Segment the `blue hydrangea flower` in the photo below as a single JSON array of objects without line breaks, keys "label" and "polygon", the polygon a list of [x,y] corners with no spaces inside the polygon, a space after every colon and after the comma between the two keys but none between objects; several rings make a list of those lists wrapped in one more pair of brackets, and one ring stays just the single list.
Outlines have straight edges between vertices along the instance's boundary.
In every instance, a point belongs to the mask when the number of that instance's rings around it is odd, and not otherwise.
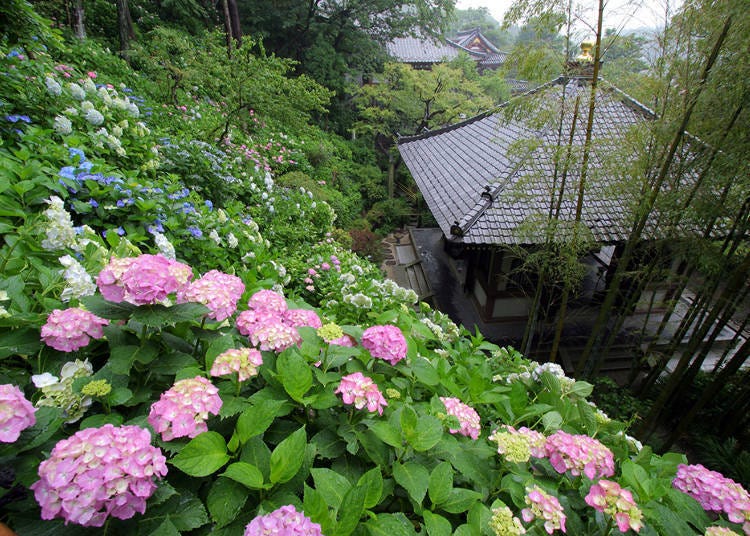
[{"label": "blue hydrangea flower", "polygon": [[13,114],[15,115],[10,115],[6,116],[6,120],[13,123],[16,123],[20,121],[29,124],[32,122],[30,118],[26,115],[17,115]]},{"label": "blue hydrangea flower", "polygon": [[125,234],[126,232],[122,226],[121,226],[116,229],[116,233],[120,236],[126,235]]},{"label": "blue hydrangea flower", "polygon": [[213,204],[211,200],[205,200],[205,204],[207,208],[208,206],[209,211],[212,211],[213,209]]},{"label": "blue hydrangea flower", "polygon": [[75,169],[73,166],[66,166],[62,168],[61,168],[58,174],[61,177],[73,180],[76,180]]},{"label": "blue hydrangea flower", "polygon": [[77,156],[79,157],[79,162],[81,163],[86,162],[87,158],[86,160],[85,154],[83,150],[78,148],[69,148],[69,157],[72,161],[76,155]]},{"label": "blue hydrangea flower", "polygon": [[99,205],[97,201],[94,199],[92,197],[89,201],[90,206],[94,208],[97,208]]},{"label": "blue hydrangea flower", "polygon": [[187,229],[193,237],[198,238],[202,237],[203,233],[202,233],[201,229],[195,226],[191,226],[187,228]]}]

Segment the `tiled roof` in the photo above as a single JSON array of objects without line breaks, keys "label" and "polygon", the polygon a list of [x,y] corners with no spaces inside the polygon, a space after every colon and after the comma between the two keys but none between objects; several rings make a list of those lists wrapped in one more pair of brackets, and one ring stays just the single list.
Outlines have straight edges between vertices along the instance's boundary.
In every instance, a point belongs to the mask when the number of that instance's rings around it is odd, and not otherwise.
[{"label": "tiled roof", "polygon": [[[454,241],[470,244],[511,244],[540,242],[543,237],[535,221],[547,219],[551,200],[558,196],[563,173],[555,173],[552,154],[557,144],[558,129],[538,122],[536,112],[548,112],[550,119],[559,117],[558,103],[565,102],[561,145],[565,147],[572,128],[574,102],[580,96],[580,107],[573,136],[572,159],[580,158],[585,137],[590,82],[562,78],[518,97],[526,108],[517,108],[514,117],[503,107],[436,131],[399,140],[399,151],[445,236]],[[628,195],[612,174],[606,171],[606,155],[621,147],[628,128],[650,116],[648,110],[602,81],[597,96],[592,148],[582,219],[597,242],[612,243],[625,240],[628,230]],[[574,222],[580,165],[571,164],[568,172],[558,220]]]},{"label": "tiled roof", "polygon": [[433,39],[424,37],[404,37],[397,38],[386,44],[388,54],[403,63],[437,63],[458,57],[459,53],[463,52],[468,54],[476,59],[484,56],[464,48],[456,44],[449,41],[443,42]]},{"label": "tiled roof", "polygon": [[495,45],[482,34],[479,28],[475,28],[470,30],[466,30],[458,33],[452,41],[461,46],[467,48],[472,48],[471,44],[478,40],[481,44],[481,46],[493,53],[498,53],[499,51]]},{"label": "tiled roof", "polygon": [[508,56],[508,54],[504,52],[496,52],[488,54],[480,60],[479,65],[480,67],[494,69],[504,64]]}]

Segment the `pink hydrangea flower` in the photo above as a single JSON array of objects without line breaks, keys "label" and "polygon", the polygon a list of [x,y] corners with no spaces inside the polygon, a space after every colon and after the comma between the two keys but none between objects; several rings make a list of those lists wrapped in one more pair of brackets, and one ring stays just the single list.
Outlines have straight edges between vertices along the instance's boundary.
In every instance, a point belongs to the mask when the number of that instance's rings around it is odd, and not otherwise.
[{"label": "pink hydrangea flower", "polygon": [[163,440],[168,441],[180,437],[187,437],[192,438],[208,430],[206,422],[210,414],[217,415],[222,405],[222,401],[218,394],[218,389],[205,378],[200,376],[194,378],[179,380],[168,390],[161,395],[160,400],[152,404],[148,419],[149,424],[154,428],[155,432],[161,434]]},{"label": "pink hydrangea flower", "polygon": [[366,348],[371,354],[374,357],[383,359],[394,365],[406,356],[407,350],[407,343],[401,331],[398,327],[391,325],[381,325],[377,326],[373,326],[365,330],[362,336],[362,346]]},{"label": "pink hydrangea flower", "polygon": [[733,523],[743,523],[745,533],[750,535],[750,495],[741,485],[717,472],[708,469],[700,464],[691,465],[679,464],[673,483],[673,487],[689,495],[698,501],[705,510],[726,513],[729,520]]},{"label": "pink hydrangea flower", "polygon": [[328,343],[331,345],[336,345],[346,347],[356,347],[356,342],[354,338],[347,334],[342,335],[342,336],[332,340]]},{"label": "pink hydrangea flower", "polygon": [[642,512],[637,506],[630,491],[622,488],[618,483],[602,479],[593,485],[585,498],[585,502],[591,507],[612,517],[617,524],[620,531],[624,533],[631,529],[637,533],[643,525],[642,520]]},{"label": "pink hydrangea flower", "polygon": [[479,416],[473,408],[461,402],[458,398],[452,397],[440,397],[440,399],[446,407],[446,411],[448,415],[456,417],[459,421],[460,425],[458,429],[453,428],[449,429],[450,433],[454,434],[458,433],[465,436],[470,437],[475,440],[479,437],[481,429]]},{"label": "pink hydrangea flower", "polygon": [[242,349],[230,349],[217,356],[213,364],[210,372],[211,376],[220,376],[238,373],[238,381],[242,382],[258,374],[258,369],[263,363],[261,352],[255,349],[244,348]]},{"label": "pink hydrangea flower", "polygon": [[284,296],[271,290],[260,290],[253,294],[249,300],[248,304],[252,309],[273,312],[278,315],[282,315],[287,309],[287,304]]},{"label": "pink hydrangea flower", "polygon": [[284,323],[292,327],[301,327],[308,326],[316,329],[322,327],[322,322],[316,311],[305,309],[288,309],[283,315],[283,319]]},{"label": "pink hydrangea flower", "polygon": [[545,449],[551,464],[556,471],[562,474],[569,470],[575,477],[583,473],[590,479],[614,475],[614,460],[612,452],[600,442],[586,435],[572,435],[561,430],[547,437]]},{"label": "pink hydrangea flower", "polygon": [[302,340],[297,330],[293,327],[287,325],[280,321],[269,321],[264,323],[260,326],[250,335],[250,339],[253,345],[258,346],[261,350],[272,351],[279,353],[292,346],[300,344]]},{"label": "pink hydrangea flower", "polygon": [[237,304],[245,290],[245,285],[239,277],[221,272],[217,270],[211,270],[197,280],[187,285],[179,290],[177,296],[178,303],[193,302],[202,303],[210,309],[209,318],[222,321],[234,314],[237,308]]},{"label": "pink hydrangea flower", "polygon": [[47,520],[60,517],[69,522],[85,526],[101,527],[109,516],[129,520],[136,512],[143,514],[146,508],[146,501],[157,488],[154,479],[165,476],[167,472],[166,461],[160,449],[151,445],[151,436],[148,430],[135,426],[115,427],[109,423],[100,428],[88,428],[58,442],[47,459],[40,464],[38,472],[40,479],[30,487],[42,509],[41,518]]},{"label": "pink hydrangea flower", "polygon": [[41,340],[51,347],[64,352],[74,351],[88,345],[91,339],[99,339],[103,337],[103,331],[102,327],[109,324],[109,320],[104,319],[80,308],[69,308],[64,310],[54,309],[48,317],[46,324],[41,329]]},{"label": "pink hydrangea flower", "polygon": [[331,268],[330,264],[326,262],[323,262],[320,266],[321,270],[325,271],[329,271]]},{"label": "pink hydrangea flower", "polygon": [[269,535],[298,536],[322,536],[321,528],[319,524],[313,522],[302,513],[297,511],[292,505],[286,505],[268,514],[262,515],[255,518],[246,526],[244,536],[265,536]]},{"label": "pink hydrangea flower", "polygon": [[110,301],[117,302],[125,301],[136,305],[153,304],[162,302],[171,294],[181,289],[192,277],[192,269],[187,265],[168,259],[162,255],[143,254],[135,258],[123,259],[113,258],[110,262],[99,274],[97,278],[97,285],[104,298]]},{"label": "pink hydrangea flower", "polygon": [[282,322],[283,317],[272,311],[266,310],[256,310],[250,309],[240,313],[237,318],[236,323],[237,330],[243,335],[251,337],[257,329],[269,322]]},{"label": "pink hydrangea flower", "polygon": [[355,408],[360,409],[367,407],[368,411],[373,412],[377,411],[382,416],[384,407],[388,405],[382,394],[373,380],[365,376],[361,372],[357,372],[342,377],[339,385],[335,392],[337,394],[341,394],[345,404],[354,404]]},{"label": "pink hydrangea flower", "polygon": [[25,397],[23,393],[17,386],[10,384],[4,384],[0,386],[0,442],[7,443],[12,443],[16,441],[23,430],[34,425],[36,421],[35,414],[35,409],[32,405]]},{"label": "pink hydrangea flower", "polygon": [[527,494],[525,498],[525,502],[529,507],[522,510],[521,514],[524,521],[528,523],[537,518],[544,520],[544,527],[547,533],[551,534],[556,530],[561,530],[564,534],[566,530],[565,526],[566,518],[564,511],[557,498],[545,492],[538,486],[534,486],[526,489]]}]

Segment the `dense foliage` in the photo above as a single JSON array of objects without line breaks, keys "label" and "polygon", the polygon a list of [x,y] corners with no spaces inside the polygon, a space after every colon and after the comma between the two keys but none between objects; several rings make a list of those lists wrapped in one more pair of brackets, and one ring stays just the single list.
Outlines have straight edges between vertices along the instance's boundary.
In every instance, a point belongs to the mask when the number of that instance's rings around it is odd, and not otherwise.
[{"label": "dense foliage", "polygon": [[626,424],[607,417],[588,400],[592,385],[566,377],[558,366],[537,364],[468,332],[416,300],[414,293],[382,279],[376,267],[339,245],[333,209],[315,194],[334,196],[319,182],[357,172],[337,138],[313,139],[307,119],[325,104],[326,91],[304,78],[287,79],[285,62],[241,47],[231,60],[212,53],[213,36],[205,36],[205,49],[179,48],[181,35],[155,29],[149,49],[134,52],[135,71],[90,42],[71,47],[42,40],[0,45],[0,231],[0,445],[2,521],[20,534],[260,534],[260,525],[311,534],[541,534],[564,530],[571,534],[607,535],[615,529],[665,535],[717,533],[710,525],[750,530],[747,491],[721,475],[691,464],[680,454],[657,455],[627,435]]}]

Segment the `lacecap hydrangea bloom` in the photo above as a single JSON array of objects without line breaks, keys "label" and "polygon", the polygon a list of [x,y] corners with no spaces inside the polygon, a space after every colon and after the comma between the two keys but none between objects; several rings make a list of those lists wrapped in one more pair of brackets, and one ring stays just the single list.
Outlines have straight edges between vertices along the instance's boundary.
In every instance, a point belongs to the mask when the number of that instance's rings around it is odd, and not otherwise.
[{"label": "lacecap hydrangea bloom", "polygon": [[319,524],[313,522],[302,513],[297,511],[292,505],[286,505],[268,514],[262,515],[255,518],[246,526],[244,536],[268,536],[272,535],[287,536],[322,536],[321,528]]},{"label": "lacecap hydrangea bloom", "polygon": [[373,380],[365,376],[360,372],[356,372],[342,377],[339,386],[334,392],[341,395],[345,404],[354,404],[355,408],[360,409],[367,407],[368,411],[373,412],[377,411],[379,415],[383,415],[383,407],[388,405],[382,394]]},{"label": "lacecap hydrangea bloom", "polygon": [[373,357],[382,359],[394,365],[407,356],[407,343],[400,329],[393,325],[378,325],[366,329],[363,334],[361,340],[362,346],[368,350]]},{"label": "lacecap hydrangea bloom", "polygon": [[161,255],[144,254],[134,258],[112,258],[110,262],[99,274],[97,278],[97,285],[103,297],[111,302],[120,302],[124,301],[137,305],[155,304],[163,302],[169,295],[178,291],[192,278],[192,271],[189,266],[169,259]]},{"label": "lacecap hydrangea bloom", "polygon": [[180,437],[187,437],[192,438],[208,430],[206,422],[210,414],[217,415],[222,405],[222,401],[218,394],[218,389],[202,376],[177,381],[172,387],[161,395],[160,399],[151,406],[148,421],[157,434],[161,434],[163,440],[168,441]]},{"label": "lacecap hydrangea bloom", "polygon": [[178,303],[193,302],[202,303],[210,309],[209,318],[222,321],[233,315],[237,308],[237,304],[245,290],[245,285],[239,277],[221,272],[217,270],[211,270],[198,279],[186,285],[179,290],[177,296]]},{"label": "lacecap hydrangea bloom", "polygon": [[551,534],[556,530],[561,530],[564,534],[566,530],[565,526],[566,518],[564,511],[557,498],[547,493],[538,486],[534,486],[526,489],[526,493],[525,501],[528,507],[522,510],[521,514],[524,521],[528,523],[538,518],[544,520],[544,527],[547,533]]},{"label": "lacecap hydrangea bloom", "polygon": [[608,515],[614,519],[620,531],[624,533],[631,529],[638,533],[642,526],[642,513],[636,504],[630,491],[622,488],[618,483],[603,479],[592,485],[584,501],[593,508]]},{"label": "lacecap hydrangea bloom", "polygon": [[56,407],[62,409],[67,424],[80,420],[92,403],[92,399],[81,390],[80,392],[74,391],[73,385],[76,379],[91,376],[94,370],[88,359],[83,360],[77,359],[65,363],[61,369],[59,378],[48,372],[32,376],[32,381],[35,386],[42,391],[42,395],[36,402],[36,406]]},{"label": "lacecap hydrangea bloom", "polygon": [[513,427],[508,425],[504,425],[491,434],[488,439],[498,444],[498,453],[510,462],[523,463],[528,462],[531,456],[540,458],[546,456],[545,445],[546,441],[546,437],[542,434],[524,427],[517,430]]},{"label": "lacecap hydrangea bloom", "polygon": [[36,421],[35,414],[35,410],[31,403],[26,399],[23,393],[17,386],[10,384],[4,384],[0,386],[0,442],[7,443],[13,443],[18,439],[22,431],[34,425]]},{"label": "lacecap hydrangea bloom", "polygon": [[36,500],[41,507],[41,518],[47,520],[59,517],[67,522],[92,527],[101,527],[109,516],[121,519],[129,519],[137,513],[144,514],[146,507],[146,501],[158,487],[153,481],[167,474],[166,460],[159,448],[152,446],[150,433],[145,429],[135,426],[116,427],[108,423],[100,428],[88,428],[58,442],[47,459],[40,464],[38,472],[40,480],[31,485]]},{"label": "lacecap hydrangea bloom", "polygon": [[64,352],[71,352],[88,345],[91,339],[99,339],[103,337],[103,326],[108,325],[109,321],[79,308],[70,308],[64,310],[54,309],[48,317],[46,323],[41,329],[41,340],[51,347]]},{"label": "lacecap hydrangea bloom", "polygon": [[738,533],[726,527],[717,526],[707,527],[704,536],[741,536]]},{"label": "lacecap hydrangea bloom", "polygon": [[492,509],[492,516],[489,525],[496,536],[519,536],[527,533],[526,531],[518,518],[513,516],[512,511],[505,505],[503,505]]},{"label": "lacecap hydrangea bloom", "polygon": [[262,355],[257,349],[244,348],[242,349],[230,349],[217,356],[211,368],[210,372],[211,376],[222,376],[237,373],[239,383],[259,374],[257,368],[263,364]]},{"label": "lacecap hydrangea bloom", "polygon": [[590,479],[615,475],[613,453],[600,442],[586,435],[572,435],[561,430],[547,437],[545,448],[548,459],[555,470],[560,474],[570,471],[575,477],[583,473]]},{"label": "lacecap hydrangea bloom", "polygon": [[449,432],[453,434],[457,433],[471,438],[475,440],[479,437],[481,429],[479,416],[473,408],[461,402],[458,398],[452,397],[440,397],[440,399],[446,407],[446,411],[448,415],[456,417],[460,424],[460,428],[450,428]]},{"label": "lacecap hydrangea bloom", "polygon": [[745,534],[750,534],[750,494],[738,483],[715,471],[710,470],[699,464],[691,465],[679,464],[673,483],[673,487],[689,495],[698,501],[706,511],[724,512],[731,523],[742,523]]}]

